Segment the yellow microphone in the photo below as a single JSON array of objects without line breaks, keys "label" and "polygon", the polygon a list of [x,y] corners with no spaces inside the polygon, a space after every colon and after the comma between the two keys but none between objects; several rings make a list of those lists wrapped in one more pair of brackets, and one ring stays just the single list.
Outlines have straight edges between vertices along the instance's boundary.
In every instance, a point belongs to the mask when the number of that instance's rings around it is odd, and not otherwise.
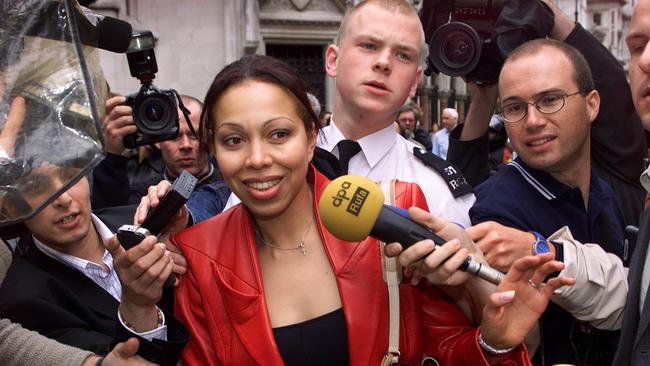
[{"label": "yellow microphone", "polygon": [[[342,240],[352,242],[357,242],[371,236],[387,243],[398,242],[406,249],[417,242],[427,239],[433,240],[437,247],[443,245],[446,241],[423,226],[413,221],[406,210],[392,206],[384,204],[384,196],[379,186],[365,177],[346,175],[335,179],[325,188],[319,201],[319,208],[322,221],[325,226],[333,235]],[[460,269],[481,277],[497,285],[505,275],[485,264],[475,261],[469,256]]]},{"label": "yellow microphone", "polygon": [[324,224],[331,233],[338,238],[346,241],[357,242],[362,240],[369,236],[384,204],[384,196],[380,188],[367,178],[359,176],[345,175],[330,182],[323,192],[319,202],[320,213]]}]

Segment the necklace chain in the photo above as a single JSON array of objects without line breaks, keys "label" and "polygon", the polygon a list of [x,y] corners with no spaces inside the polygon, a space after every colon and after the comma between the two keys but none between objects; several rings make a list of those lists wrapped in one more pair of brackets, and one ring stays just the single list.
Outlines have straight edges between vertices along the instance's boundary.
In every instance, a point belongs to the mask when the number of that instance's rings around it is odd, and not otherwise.
[{"label": "necklace chain", "polygon": [[314,217],[312,216],[310,223],[301,241],[299,241],[298,246],[290,248],[284,248],[273,244],[267,241],[263,236],[257,222],[253,219],[253,228],[256,235],[264,245],[274,249],[287,251],[294,250],[300,250],[303,256],[306,256],[305,240],[314,222]]}]

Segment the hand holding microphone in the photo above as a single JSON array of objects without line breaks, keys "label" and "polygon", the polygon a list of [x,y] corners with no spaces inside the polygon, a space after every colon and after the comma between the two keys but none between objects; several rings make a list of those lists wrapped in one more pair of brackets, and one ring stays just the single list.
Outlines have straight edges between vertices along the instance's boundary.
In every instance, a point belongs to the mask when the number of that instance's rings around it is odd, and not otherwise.
[{"label": "hand holding microphone", "polygon": [[[323,223],[332,234],[343,240],[354,242],[359,241],[371,236],[388,243],[398,242],[405,250],[400,255],[400,263],[408,268],[423,258],[416,269],[407,270],[406,275],[413,274],[413,282],[418,282],[420,277],[425,277],[431,282],[437,284],[455,285],[463,283],[468,277],[462,273],[458,273],[458,269],[471,273],[498,285],[504,275],[476,259],[482,260],[482,256],[463,229],[454,224],[433,217],[423,211],[413,208],[409,212],[385,204],[383,194],[378,186],[366,178],[354,176],[342,176],[331,182],[324,191],[319,203],[319,207]],[[399,249],[396,245],[387,247],[387,254],[398,255]],[[429,230],[429,228],[446,237],[453,239],[448,242]],[[427,224],[428,228],[415,221]],[[480,256],[475,258],[469,255]]]},{"label": "hand holding microphone", "polygon": [[[412,207],[407,211],[411,219],[442,238],[450,238],[441,244],[431,239],[424,240],[407,247],[398,242],[388,244],[385,249],[386,256],[397,256],[404,269],[405,276],[410,277],[412,285],[417,285],[423,277],[432,284],[454,286],[465,284],[473,276],[465,269],[469,260],[474,264],[487,263],[477,247],[461,226],[431,214],[417,207]],[[496,281],[488,280],[493,283]]]}]

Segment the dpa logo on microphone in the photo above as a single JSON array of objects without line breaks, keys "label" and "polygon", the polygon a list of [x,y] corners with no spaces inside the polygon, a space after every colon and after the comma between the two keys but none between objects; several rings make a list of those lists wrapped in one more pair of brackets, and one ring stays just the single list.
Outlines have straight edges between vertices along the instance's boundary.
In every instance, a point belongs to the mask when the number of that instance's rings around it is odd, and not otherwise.
[{"label": "dpa logo on microphone", "polygon": [[338,190],[335,196],[332,197],[333,201],[332,202],[334,207],[340,207],[343,202],[343,200],[350,200],[350,198],[346,196],[346,194],[347,190],[351,187],[351,183],[346,181],[342,181],[344,182],[341,185],[341,189]]},{"label": "dpa logo on microphone", "polygon": [[332,203],[334,207],[339,207],[346,201],[350,201],[347,205],[346,211],[356,216],[358,216],[370,192],[362,187],[357,187],[357,188],[351,198],[348,195],[348,190],[352,187],[352,183],[347,181],[343,181],[340,188],[332,198],[333,199]]},{"label": "dpa logo on microphone", "polygon": [[369,191],[361,187],[358,187],[355,192],[350,203],[347,208],[346,211],[356,216],[358,216],[368,196]]}]

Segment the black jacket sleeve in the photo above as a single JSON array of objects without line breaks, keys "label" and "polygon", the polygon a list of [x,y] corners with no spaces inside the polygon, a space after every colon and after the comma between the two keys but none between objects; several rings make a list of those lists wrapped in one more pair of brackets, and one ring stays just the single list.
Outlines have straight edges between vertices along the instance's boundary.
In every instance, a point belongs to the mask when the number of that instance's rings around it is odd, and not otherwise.
[{"label": "black jacket sleeve", "polygon": [[169,313],[165,311],[165,317],[167,325],[167,341],[155,339],[149,341],[136,335],[123,327],[119,321],[117,323],[114,344],[125,341],[132,337],[138,338],[140,345],[138,351],[138,355],[154,363],[164,366],[173,366],[177,364],[181,357],[182,352],[188,340],[188,333],[184,325]]},{"label": "black jacket sleeve", "polygon": [[479,138],[473,140],[461,141],[460,136],[463,128],[463,124],[459,124],[451,133],[449,139],[449,147],[447,157],[447,161],[459,168],[469,184],[473,187],[477,186],[489,177],[489,166],[488,162],[489,156],[489,150],[487,134]]},{"label": "black jacket sleeve", "polygon": [[642,209],[645,192],[638,179],[643,171],[643,159],[647,152],[645,131],[633,104],[631,93],[623,67],[610,52],[593,35],[578,24],[565,41],[579,50],[585,57],[591,69],[596,88],[601,98],[599,114],[592,124],[591,135],[591,144],[592,164],[602,178],[610,184],[614,190],[626,224],[636,225]]},{"label": "black jacket sleeve", "polygon": [[93,184],[91,201],[93,209],[99,209],[107,207],[129,205],[130,188],[127,173],[127,168],[128,158],[123,156],[107,153],[105,158],[93,171]]}]

